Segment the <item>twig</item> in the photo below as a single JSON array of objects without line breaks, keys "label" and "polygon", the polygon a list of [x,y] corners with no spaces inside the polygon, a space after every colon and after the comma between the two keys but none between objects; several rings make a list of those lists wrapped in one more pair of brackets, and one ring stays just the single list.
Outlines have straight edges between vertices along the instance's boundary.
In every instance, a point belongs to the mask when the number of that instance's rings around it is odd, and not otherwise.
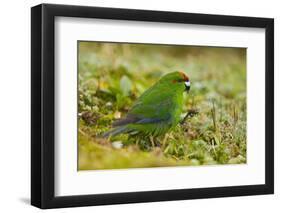
[{"label": "twig", "polygon": [[211,110],[213,123],[215,132],[217,131],[216,115],[216,110],[214,100],[212,102],[212,109]]},{"label": "twig", "polygon": [[80,129],[79,128],[79,132],[83,135],[85,136],[87,134],[85,132]]}]

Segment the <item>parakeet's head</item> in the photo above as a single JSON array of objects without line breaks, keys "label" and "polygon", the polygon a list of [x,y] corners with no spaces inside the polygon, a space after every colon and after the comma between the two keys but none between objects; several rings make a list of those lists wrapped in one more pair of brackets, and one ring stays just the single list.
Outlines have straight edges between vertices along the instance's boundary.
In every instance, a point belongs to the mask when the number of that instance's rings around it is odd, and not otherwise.
[{"label": "parakeet's head", "polygon": [[170,73],[169,73],[165,75],[160,79],[160,83],[170,84],[171,87],[176,88],[182,88],[187,91],[191,90],[190,89],[190,83],[189,78],[185,73],[178,71]]}]

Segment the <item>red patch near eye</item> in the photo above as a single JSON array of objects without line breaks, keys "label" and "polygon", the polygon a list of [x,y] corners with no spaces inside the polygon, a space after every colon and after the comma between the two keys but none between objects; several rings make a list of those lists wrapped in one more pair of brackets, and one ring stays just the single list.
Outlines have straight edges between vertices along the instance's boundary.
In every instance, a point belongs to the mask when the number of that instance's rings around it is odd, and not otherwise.
[{"label": "red patch near eye", "polygon": [[172,83],[177,83],[177,81],[176,80],[172,80]]}]

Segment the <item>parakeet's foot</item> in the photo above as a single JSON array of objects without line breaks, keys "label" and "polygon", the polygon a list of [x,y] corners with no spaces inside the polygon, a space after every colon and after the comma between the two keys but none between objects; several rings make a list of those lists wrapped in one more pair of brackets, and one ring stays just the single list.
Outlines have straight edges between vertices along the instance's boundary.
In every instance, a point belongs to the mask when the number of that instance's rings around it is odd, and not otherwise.
[{"label": "parakeet's foot", "polygon": [[162,141],[162,148],[165,148],[167,143],[168,139],[172,139],[170,138],[174,139],[173,135],[170,133],[166,133]]},{"label": "parakeet's foot", "polygon": [[170,134],[166,133],[163,139],[162,143],[162,147],[165,148],[166,147],[166,143],[169,137],[169,135]]},{"label": "parakeet's foot", "polygon": [[154,139],[153,136],[149,136],[150,141],[153,148],[155,147]]},{"label": "parakeet's foot", "polygon": [[139,146],[139,140],[141,139],[137,138],[136,141],[136,145]]}]

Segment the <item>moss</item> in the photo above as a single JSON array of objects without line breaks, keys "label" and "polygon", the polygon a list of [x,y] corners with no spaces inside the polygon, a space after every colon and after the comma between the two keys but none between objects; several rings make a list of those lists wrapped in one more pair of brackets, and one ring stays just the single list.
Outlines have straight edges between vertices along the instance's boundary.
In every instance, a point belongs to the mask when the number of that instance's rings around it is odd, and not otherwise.
[{"label": "moss", "polygon": [[[79,93],[78,108],[79,130],[78,144],[79,154],[79,170],[128,168],[190,165],[195,166],[199,165],[232,164],[246,163],[246,77],[246,49],[225,48],[172,46],[115,44],[88,42],[80,42],[79,51]],[[121,135],[108,139],[104,139],[99,136],[111,127],[111,122],[125,115],[137,97],[159,79],[161,75],[176,70],[181,70],[187,73],[191,80],[191,92],[185,96],[185,103],[183,107],[183,113],[190,113],[183,122],[165,136],[156,139],[156,147],[152,147],[150,141],[144,138],[139,139],[125,135]],[[118,146],[111,145],[117,141]]]}]

